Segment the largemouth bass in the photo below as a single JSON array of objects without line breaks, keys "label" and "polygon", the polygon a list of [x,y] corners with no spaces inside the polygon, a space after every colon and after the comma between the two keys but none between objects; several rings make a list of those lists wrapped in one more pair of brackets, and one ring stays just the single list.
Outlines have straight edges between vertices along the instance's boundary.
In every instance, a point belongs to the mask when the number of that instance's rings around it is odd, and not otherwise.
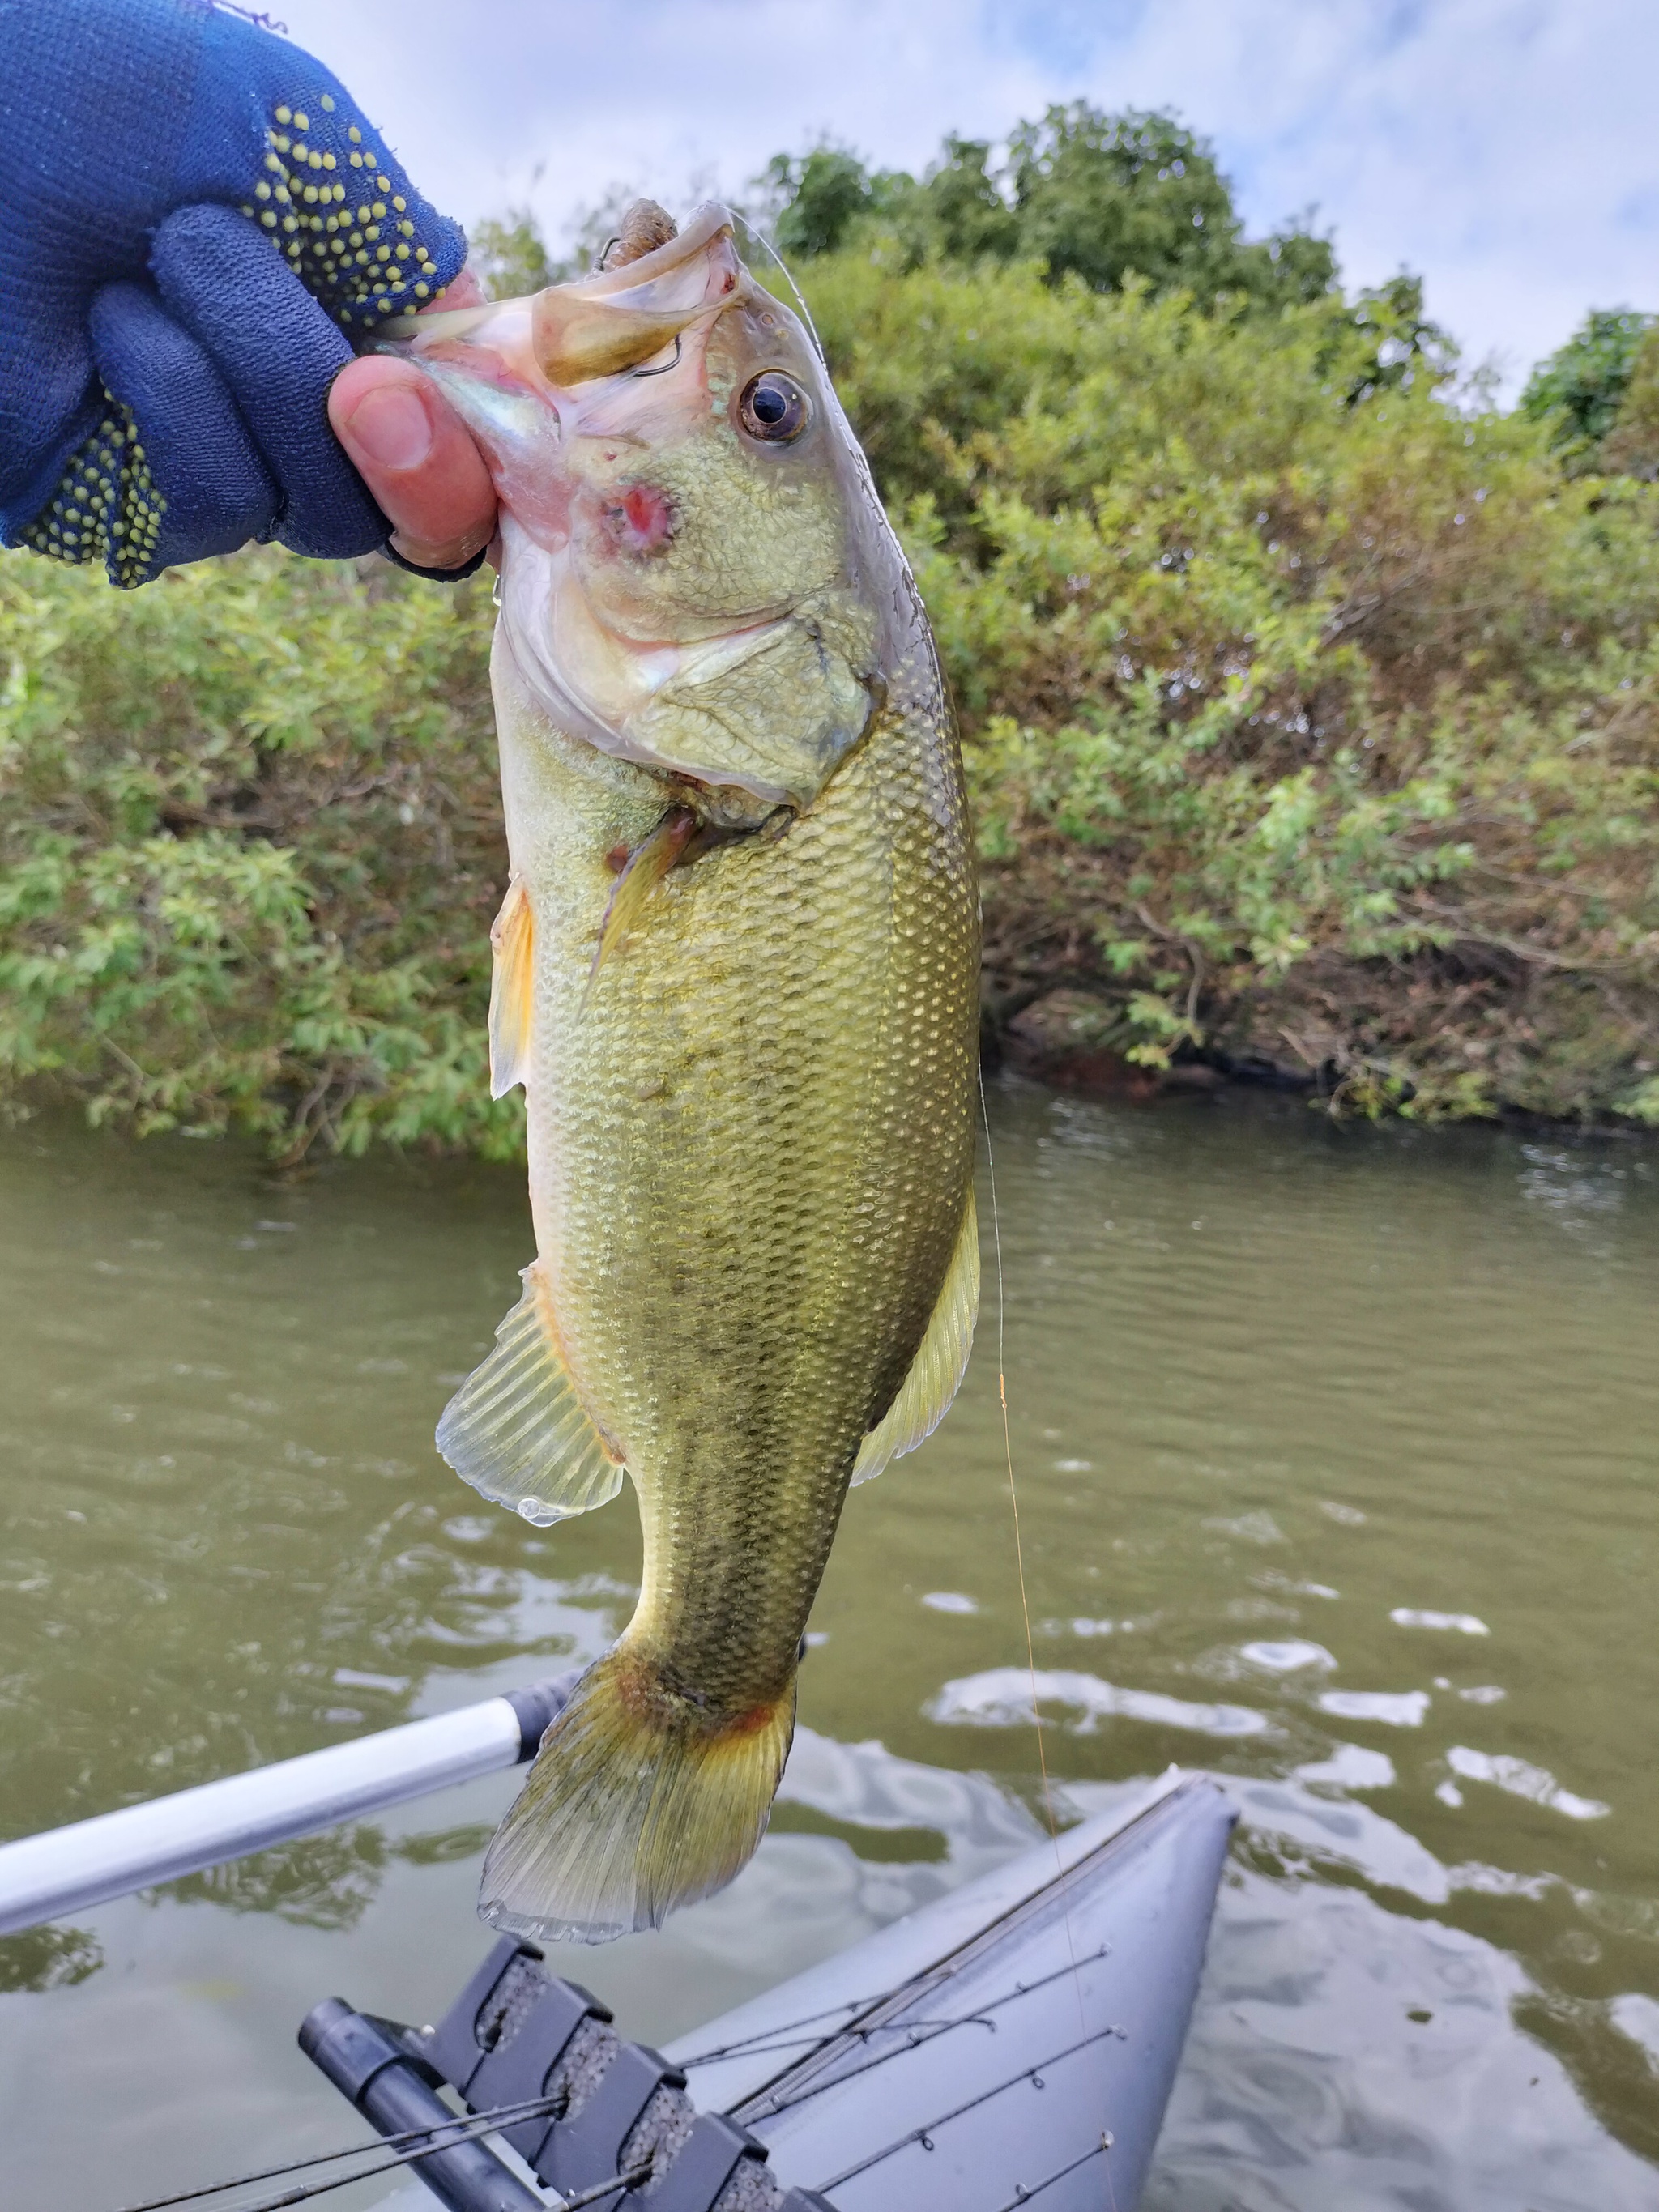
[{"label": "largemouth bass", "polygon": [[793,1735],[798,1650],[848,1486],[921,1442],[948,1407],[967,1362],[979,1287],[971,1186],[980,945],[977,893],[954,724],[918,594],[813,343],[741,263],[726,211],[705,207],[680,235],[647,204],[633,214],[623,264],[522,301],[419,317],[397,336],[473,428],[501,495],[499,617],[492,665],[512,878],[495,929],[490,1042],[494,1090],[524,1085],[537,1257],[490,1354],[444,1413],[439,1448],[478,1491],[540,1522],[588,1510],[633,1480],[644,1528],[644,1581],[634,1619],[554,1723],[485,1860],[480,1912],[505,1929],[598,1941],[650,1924],[731,1880],[758,1844]]}]

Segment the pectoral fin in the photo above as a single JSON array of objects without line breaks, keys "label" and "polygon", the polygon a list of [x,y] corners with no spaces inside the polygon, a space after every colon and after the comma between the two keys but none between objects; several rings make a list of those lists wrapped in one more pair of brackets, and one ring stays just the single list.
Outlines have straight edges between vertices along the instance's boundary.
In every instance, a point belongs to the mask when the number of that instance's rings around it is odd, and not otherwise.
[{"label": "pectoral fin", "polygon": [[521,878],[514,878],[490,933],[494,960],[489,1024],[491,1097],[499,1098],[527,1078],[530,1059],[534,979],[534,921],[529,898]]},{"label": "pectoral fin", "polygon": [[525,1296],[498,1327],[495,1348],[450,1401],[436,1430],[437,1449],[453,1468],[486,1498],[508,1506],[532,1522],[544,1525],[605,1504],[619,1491],[625,1470],[620,1455],[589,1418],[578,1400],[560,1348],[540,1263],[524,1270]]},{"label": "pectoral fin", "polygon": [[970,1189],[956,1246],[932,1317],[908,1373],[884,1417],[865,1437],[850,1480],[854,1485],[872,1479],[893,1459],[915,1449],[938,1425],[954,1398],[968,1364],[978,1306],[980,1269],[975,1201]]},{"label": "pectoral fin", "polygon": [[603,965],[640,923],[647,902],[658,883],[678,864],[697,825],[697,817],[689,807],[672,808],[657,828],[631,854],[617,880],[602,922],[599,942],[589,972],[589,988]]}]

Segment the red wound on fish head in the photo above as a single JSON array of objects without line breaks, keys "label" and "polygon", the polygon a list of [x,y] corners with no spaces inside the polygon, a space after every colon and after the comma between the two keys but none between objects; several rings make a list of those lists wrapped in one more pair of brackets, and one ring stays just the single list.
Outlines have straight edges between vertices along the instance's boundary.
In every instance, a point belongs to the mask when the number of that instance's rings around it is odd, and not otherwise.
[{"label": "red wound on fish head", "polygon": [[606,530],[619,550],[635,555],[651,554],[666,544],[674,533],[676,520],[674,506],[668,495],[658,487],[635,483],[603,508]]}]

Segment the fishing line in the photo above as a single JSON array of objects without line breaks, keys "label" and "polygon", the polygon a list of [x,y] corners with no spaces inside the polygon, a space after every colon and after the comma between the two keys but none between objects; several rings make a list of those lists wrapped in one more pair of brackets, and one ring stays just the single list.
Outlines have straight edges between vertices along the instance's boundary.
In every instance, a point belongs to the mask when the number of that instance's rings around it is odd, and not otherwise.
[{"label": "fishing line", "polygon": [[[983,2025],[995,2033],[996,2024],[988,2015],[1079,1971],[1075,1961],[1032,1982],[1018,1982],[1013,1989],[988,2002],[978,2012],[941,2021],[902,2016],[894,2021],[841,2030],[842,2038],[864,2039],[878,2032],[907,2033],[921,2027],[932,2031],[927,2035],[913,2034],[908,2044],[865,2058],[862,2063],[846,2066],[820,2080],[808,2081],[791,2094],[787,2077],[760,2100],[744,2104],[745,2118],[757,2121],[792,2111],[817,2096],[835,2089],[901,2057],[957,2026]],[[1103,1944],[1086,1964],[1108,1955],[1109,1947]],[[797,2062],[796,2072],[811,2063],[810,2058]]]},{"label": "fishing line", "polygon": [[[902,1990],[895,1988],[869,1999],[848,2001],[779,2023],[749,2037],[677,2059],[676,2063],[684,2069],[714,2063],[733,2055],[745,2055],[794,2046],[798,2043],[826,2043],[846,2030],[852,2022],[824,2028],[819,2035],[793,2038],[793,2030],[806,2028],[842,2012],[856,2016],[902,1994]],[[774,2038],[790,2039],[775,2045]]]},{"label": "fishing line", "polygon": [[805,299],[788,267],[772,243],[739,210],[732,209],[734,220],[742,224],[751,239],[769,254],[783,276],[821,360],[828,363],[825,350]]},{"label": "fishing line", "polygon": [[1112,2026],[1091,2033],[1011,2075],[918,2127],[910,2130],[816,2187],[825,2194],[915,2143],[930,2151],[934,2147],[932,2139],[938,2131],[1027,2081],[1040,2092],[1047,2088],[1045,2073],[1085,2050],[1121,2032]]},{"label": "fishing line", "polygon": [[[999,1394],[1020,1595],[1045,1814],[1055,1854],[1057,1874],[1063,1878],[1064,1871],[1040,1711],[1033,1637],[1024,1560],[1006,1381],[1006,1297],[999,1208],[991,1130],[981,1065],[978,1077],[981,1121],[985,1134],[997,1289]],[[1075,1974],[1079,1965],[1071,1927],[1068,1902],[1062,1887],[1062,1902],[1068,1946]],[[1080,2024],[1086,2027],[1079,1977],[1077,1986]]]},{"label": "fishing line", "polygon": [[[552,2118],[558,2100],[544,2094],[472,2113],[456,2114],[448,2119],[381,2136],[372,2142],[307,2156],[125,2208],[124,2212],[169,2212],[169,2209],[319,2166],[362,2156],[386,2148],[426,2144],[428,2149],[414,2151],[413,2156],[425,2156],[430,2149],[449,2148],[453,2142],[471,2140],[538,2117]],[[362,2177],[356,2172],[323,2185],[331,2190]],[[428,2139],[441,2134],[450,2139],[441,2144],[430,2144]],[[297,2201],[291,2193],[276,2201],[283,2203]],[[259,2212],[257,2206],[246,2212]]]},{"label": "fishing line", "polygon": [[[995,1182],[994,1149],[981,1061],[977,1070],[981,1121],[985,1134],[998,1298],[998,1348],[999,1391],[1022,1608],[1044,1805],[1060,1881],[1060,1902],[1081,2025],[1086,2031],[1086,2015],[1053,1802],[1038,1698],[1034,1644],[1024,1563],[1006,1381],[1006,1296],[999,1208]],[[1112,2212],[1116,2211],[1109,2157],[1106,2160],[1106,2177]],[[1103,2137],[1103,2150],[1110,2139]]]},{"label": "fishing line", "polygon": [[1018,2195],[1000,2209],[1000,2212],[1018,2212],[1019,2208],[1030,2202],[1060,2180],[1076,2171],[1096,2157],[1105,2154],[1110,2148],[1112,2138],[1109,2131],[1102,2136],[1100,2142],[1075,2160],[1048,2175],[1044,2180],[1027,2188],[1017,2184]]},{"label": "fishing line", "polygon": [[[354,2174],[339,2176],[257,2202],[243,2212],[285,2212],[285,2209],[349,2185],[354,2182],[414,2164],[452,2146],[447,2143],[403,2152],[380,2163],[362,2168]],[[577,2209],[592,2205],[623,2190],[631,2190],[649,2178],[652,2169],[648,2160],[635,2167],[617,2172],[574,2195],[561,2199],[561,2212],[577,2212]]]}]

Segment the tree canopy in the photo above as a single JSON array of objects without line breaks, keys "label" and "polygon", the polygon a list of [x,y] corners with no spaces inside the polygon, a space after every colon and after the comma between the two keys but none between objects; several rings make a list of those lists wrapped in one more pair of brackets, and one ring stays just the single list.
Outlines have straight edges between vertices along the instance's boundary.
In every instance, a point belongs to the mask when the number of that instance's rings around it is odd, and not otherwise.
[{"label": "tree canopy", "polygon": [[1522,395],[1521,409],[1530,419],[1550,422],[1553,443],[1569,467],[1582,470],[1601,467],[1600,447],[1613,430],[1625,401],[1645,339],[1659,323],[1659,317],[1626,307],[1593,310],[1567,343],[1535,368]]},{"label": "tree canopy", "polygon": [[1263,239],[1249,240],[1211,144],[1166,112],[1128,110],[1114,115],[1079,101],[1015,127],[1004,162],[994,166],[990,143],[951,136],[922,177],[869,169],[852,150],[823,145],[799,156],[775,155],[760,180],[778,208],[775,228],[780,250],[802,258],[834,252],[848,243],[859,225],[882,226],[896,234],[910,258],[1030,260],[1042,264],[1051,283],[1073,274],[1094,290],[1117,290],[1138,276],[1156,293],[1183,289],[1203,305],[1231,295],[1266,307],[1311,301],[1334,289],[1338,270],[1332,240],[1304,225],[1289,225]]},{"label": "tree canopy", "polygon": [[[1454,353],[1411,274],[1345,295],[1328,243],[1304,229],[1247,240],[1210,152],[1170,119],[1066,109],[1018,132],[1000,167],[983,142],[952,137],[922,180],[872,172],[844,149],[777,158],[766,188],[843,399],[915,568],[959,711],[984,870],[987,1011],[993,1033],[1080,998],[1100,1048],[1150,1078],[1190,1058],[1316,1083],[1341,1109],[1659,1119],[1659,323],[1625,308],[1595,316],[1506,414],[1479,383],[1443,404]],[[378,566],[303,562],[269,548],[177,572],[132,595],[20,552],[0,573],[0,1109],[47,1085],[144,1127],[250,1128],[292,1160],[313,1146],[446,1144],[505,1157],[522,1140],[518,1101],[489,1099],[483,1047],[490,918],[507,880],[486,680],[490,604],[482,580],[443,592]],[[520,210],[474,236],[485,281],[499,296],[592,264],[631,195],[619,185],[581,214],[562,261]]]}]

